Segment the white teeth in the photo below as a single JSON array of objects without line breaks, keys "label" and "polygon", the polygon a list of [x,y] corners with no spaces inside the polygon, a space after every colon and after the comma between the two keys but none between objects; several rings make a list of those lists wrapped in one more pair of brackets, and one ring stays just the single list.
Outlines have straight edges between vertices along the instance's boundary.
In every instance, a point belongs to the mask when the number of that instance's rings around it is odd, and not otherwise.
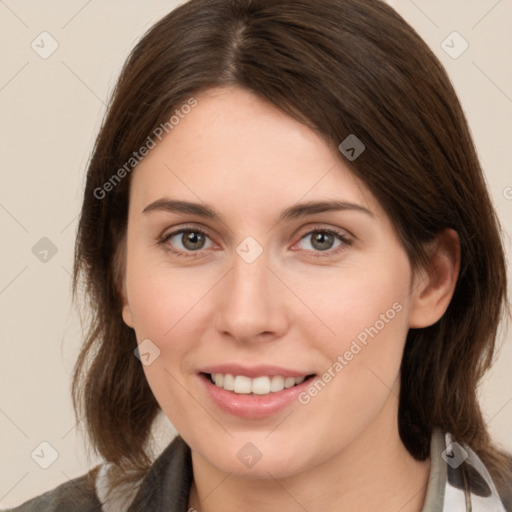
[{"label": "white teeth", "polygon": [[271,380],[270,387],[270,391],[273,392],[282,391],[280,390],[284,389],[284,384],[285,378],[281,376],[273,376]]},{"label": "white teeth", "polygon": [[272,376],[274,377],[263,376],[252,379],[243,375],[221,374],[212,374],[211,376],[216,386],[240,394],[251,394],[264,395],[273,392],[283,391],[283,389],[292,387],[301,383],[305,380],[305,376],[299,377],[294,377]]},{"label": "white teeth", "polygon": [[251,392],[251,379],[245,376],[236,375],[234,379],[234,391],[235,393],[244,394],[250,394]]},{"label": "white teeth", "polygon": [[271,387],[271,383],[269,377],[262,376],[254,379],[252,381],[251,387],[251,391],[255,394],[261,395],[270,393]]},{"label": "white teeth", "polygon": [[225,390],[233,391],[234,389],[234,376],[230,374],[225,374],[224,377],[223,381],[222,386]]},{"label": "white teeth", "polygon": [[287,377],[284,382],[284,386],[285,388],[289,388],[295,385],[295,378],[291,377]]}]

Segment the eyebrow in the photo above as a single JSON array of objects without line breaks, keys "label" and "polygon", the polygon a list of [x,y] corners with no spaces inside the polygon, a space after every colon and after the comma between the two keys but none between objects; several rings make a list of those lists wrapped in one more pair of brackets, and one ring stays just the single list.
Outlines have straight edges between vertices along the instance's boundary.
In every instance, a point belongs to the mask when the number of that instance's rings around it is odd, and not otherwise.
[{"label": "eyebrow", "polygon": [[[370,210],[358,204],[345,201],[333,200],[328,200],[324,201],[315,201],[297,204],[286,209],[279,215],[279,222],[295,220],[301,218],[311,215],[328,211],[354,211],[363,213],[375,218],[375,216]],[[145,214],[154,211],[165,211],[175,213],[186,213],[221,221],[225,223],[222,215],[209,205],[179,200],[173,200],[166,198],[161,198],[151,203],[144,208],[142,213]]]}]

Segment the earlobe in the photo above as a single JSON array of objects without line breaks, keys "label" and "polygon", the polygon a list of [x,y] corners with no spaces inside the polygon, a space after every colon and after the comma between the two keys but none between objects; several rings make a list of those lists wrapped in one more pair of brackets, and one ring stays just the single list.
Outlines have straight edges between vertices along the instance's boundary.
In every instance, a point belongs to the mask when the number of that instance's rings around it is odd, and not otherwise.
[{"label": "earlobe", "polygon": [[122,316],[123,320],[128,327],[134,328],[133,319],[131,309],[128,303],[126,301],[123,306],[122,312]]},{"label": "earlobe", "polygon": [[456,287],[460,266],[460,246],[458,234],[452,229],[447,229],[440,233],[428,249],[430,266],[423,269],[415,275],[413,282],[411,307],[410,311],[409,324],[410,328],[423,328],[434,324],[442,317],[448,307]]},{"label": "earlobe", "polygon": [[126,254],[126,230],[117,247],[114,258],[114,277],[116,285],[116,289],[122,301],[122,317],[125,324],[133,329],[134,326],[132,312],[127,298],[126,275],[126,260],[125,262]]},{"label": "earlobe", "polygon": [[127,297],[126,282],[124,277],[122,280],[121,289],[120,293],[123,306],[122,307],[122,316],[124,323],[128,326],[132,328],[134,327],[133,321],[133,317],[130,305],[129,305]]}]

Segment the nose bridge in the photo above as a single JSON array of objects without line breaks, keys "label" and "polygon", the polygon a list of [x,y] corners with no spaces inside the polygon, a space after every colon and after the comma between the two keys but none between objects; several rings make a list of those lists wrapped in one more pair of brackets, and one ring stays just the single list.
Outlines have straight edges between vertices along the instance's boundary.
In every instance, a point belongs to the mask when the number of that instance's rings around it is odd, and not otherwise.
[{"label": "nose bridge", "polygon": [[222,332],[229,333],[237,339],[247,339],[265,332],[270,332],[275,334],[284,327],[284,314],[282,298],[277,281],[269,269],[268,253],[264,250],[257,256],[246,257],[252,249],[244,253],[241,249],[248,249],[242,242],[233,258],[233,266],[231,271],[224,281],[217,319],[217,329]]},{"label": "nose bridge", "polygon": [[268,263],[268,259],[266,254],[260,256],[253,261],[244,260],[244,258],[237,254],[234,258],[233,270],[231,278],[232,292],[233,295],[241,295],[242,300],[252,300],[258,296],[263,294],[267,284],[269,271],[267,267]]},{"label": "nose bridge", "polygon": [[235,308],[239,314],[247,317],[261,315],[264,311],[269,303],[270,298],[268,293],[269,281],[271,274],[267,267],[268,263],[266,255],[261,255],[253,261],[249,262],[238,254],[234,257],[233,268],[229,282],[229,291],[226,302],[230,308]]}]

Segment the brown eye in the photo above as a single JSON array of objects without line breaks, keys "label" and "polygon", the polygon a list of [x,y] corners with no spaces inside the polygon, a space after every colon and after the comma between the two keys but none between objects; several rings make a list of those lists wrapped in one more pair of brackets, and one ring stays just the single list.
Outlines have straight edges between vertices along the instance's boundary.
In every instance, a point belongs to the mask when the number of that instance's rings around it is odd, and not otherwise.
[{"label": "brown eye", "polygon": [[[295,246],[303,250],[307,255],[315,258],[322,257],[333,257],[339,255],[352,245],[352,238],[343,231],[338,231],[334,229],[324,228],[319,226],[305,233],[300,240]],[[309,241],[309,248],[304,242]]]},{"label": "brown eye", "polygon": [[180,254],[187,255],[187,253],[194,253],[210,247],[206,245],[210,237],[205,233],[198,229],[181,229],[170,233],[162,238],[161,243],[162,243],[169,247],[170,251]]},{"label": "brown eye", "polygon": [[330,233],[322,232],[318,231],[311,234],[311,245],[315,248],[321,251],[331,249],[335,241],[335,237]]},{"label": "brown eye", "polygon": [[[312,249],[305,247],[306,250],[320,251],[320,252],[329,250],[337,247],[343,243],[343,242],[348,243],[348,241],[339,233],[334,232],[329,230],[315,230],[311,231],[301,238],[301,242],[305,240],[310,240],[310,245]],[[335,245],[337,238],[340,242],[336,245]]]},{"label": "brown eye", "polygon": [[189,250],[195,250],[202,249],[204,245],[205,241],[205,236],[201,233],[194,231],[187,231],[182,233],[181,241],[184,247]]}]

